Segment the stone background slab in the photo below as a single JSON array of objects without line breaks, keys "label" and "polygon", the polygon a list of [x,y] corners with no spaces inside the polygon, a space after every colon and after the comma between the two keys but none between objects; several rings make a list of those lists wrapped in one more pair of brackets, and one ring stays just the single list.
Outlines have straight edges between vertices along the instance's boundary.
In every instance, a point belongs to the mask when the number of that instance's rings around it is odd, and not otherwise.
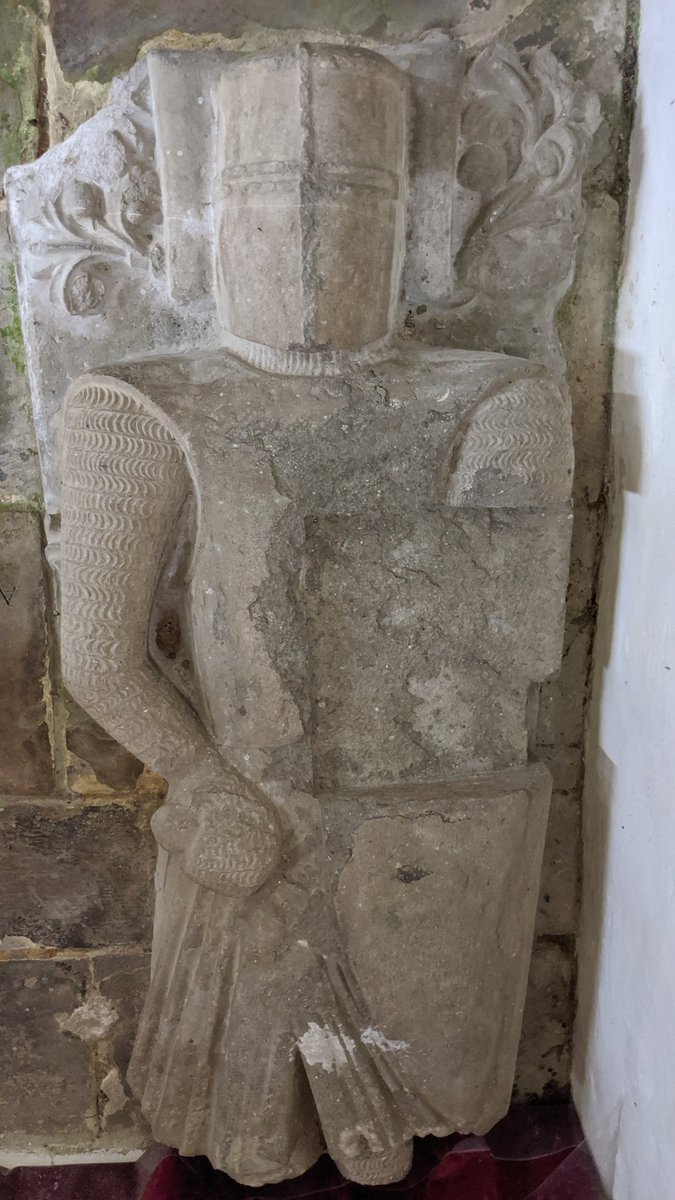
[{"label": "stone background slab", "polygon": [[[5,686],[0,721],[0,845],[6,861],[0,904],[0,1004],[4,1030],[0,1045],[0,1127],[7,1147],[64,1150],[140,1147],[148,1133],[122,1083],[135,1021],[147,977],[154,859],[146,821],[161,797],[162,784],[83,715],[61,689],[53,630],[58,607],[41,556],[39,477],[9,246],[0,213],[0,587],[13,592],[9,604],[0,594],[0,678]],[[567,1094],[574,999],[583,724],[595,617],[596,570],[603,519],[613,316],[625,201],[627,146],[634,80],[635,8],[629,0],[371,0],[251,0],[245,7],[226,0],[169,0],[161,5],[145,0],[54,0],[47,20],[40,0],[0,0],[0,167],[27,160],[64,137],[105,102],[110,77],[128,68],[147,42],[189,46],[204,35],[269,42],[263,28],[307,28],[396,38],[440,23],[464,38],[471,53],[499,33],[522,50],[548,44],[572,73],[599,93],[605,118],[596,135],[586,187],[587,223],[579,251],[576,280],[557,317],[573,402],[576,459],[575,519],[564,660],[558,677],[542,686],[537,751],[553,771],[555,783],[515,1095],[526,1100],[559,1099]]]}]

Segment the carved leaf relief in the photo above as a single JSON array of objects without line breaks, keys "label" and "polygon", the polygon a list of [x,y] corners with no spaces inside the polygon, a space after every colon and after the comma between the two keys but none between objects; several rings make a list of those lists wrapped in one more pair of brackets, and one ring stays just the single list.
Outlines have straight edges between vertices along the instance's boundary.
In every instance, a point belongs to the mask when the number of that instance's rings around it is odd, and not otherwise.
[{"label": "carved leaf relief", "polygon": [[31,253],[45,264],[35,272],[36,278],[50,279],[50,298],[61,305],[72,315],[87,317],[101,313],[107,305],[121,266],[136,268],[145,261],[152,271],[162,266],[162,250],[157,238],[162,219],[159,184],[154,165],[154,134],[150,113],[144,105],[139,90],[135,97],[135,108],[124,117],[123,128],[111,133],[110,153],[118,165],[116,183],[104,191],[97,183],[77,178],[68,180],[55,195],[45,202],[41,221],[34,226],[36,239],[29,247]]},{"label": "carved leaf relief", "polygon": [[581,182],[589,142],[600,121],[599,102],[575,81],[547,48],[535,52],[526,66],[513,47],[497,43],[479,54],[467,74],[458,161],[455,236],[456,255],[455,306],[466,304],[481,293],[491,297],[520,295],[525,299],[557,287],[569,277],[581,214]]}]

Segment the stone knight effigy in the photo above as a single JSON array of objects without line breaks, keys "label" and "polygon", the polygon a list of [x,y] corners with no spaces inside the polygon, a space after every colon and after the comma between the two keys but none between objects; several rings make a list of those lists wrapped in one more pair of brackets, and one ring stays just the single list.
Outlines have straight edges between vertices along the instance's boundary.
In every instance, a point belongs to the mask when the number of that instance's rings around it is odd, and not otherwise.
[{"label": "stone knight effigy", "polygon": [[[265,55],[216,50],[154,52],[120,82],[108,106],[37,163],[10,172],[8,192],[45,487],[47,537],[60,584],[62,667],[67,688],[102,726],[170,784],[152,821],[159,848],[153,970],[128,1078],[156,1137],[257,1186],[302,1173],[327,1149],[347,1177],[369,1184],[397,1180],[408,1171],[413,1135],[487,1130],[508,1107],[530,954],[551,778],[530,752],[538,686],[559,666],[569,551],[572,450],[569,404],[559,370],[503,351],[517,322],[549,323],[571,277],[581,216],[580,181],[597,108],[546,51],[523,63],[507,46],[490,47],[468,68],[460,49],[442,33],[405,45],[332,45],[288,39]],[[169,609],[180,631],[181,654],[166,657],[155,631]]]}]

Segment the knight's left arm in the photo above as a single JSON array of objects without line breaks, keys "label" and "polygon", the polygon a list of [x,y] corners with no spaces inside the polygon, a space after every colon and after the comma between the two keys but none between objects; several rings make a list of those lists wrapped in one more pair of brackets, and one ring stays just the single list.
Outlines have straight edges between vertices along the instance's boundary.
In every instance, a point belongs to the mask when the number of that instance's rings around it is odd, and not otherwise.
[{"label": "knight's left arm", "polygon": [[486,560],[511,632],[501,631],[510,648],[506,657],[518,662],[530,682],[542,682],[559,669],[563,646],[564,618],[572,522],[571,493],[574,460],[569,402],[555,383],[543,370],[535,374],[531,368],[526,375],[499,386],[473,406],[450,454],[441,485],[447,505],[461,509],[489,510],[492,552]]},{"label": "knight's left arm", "polygon": [[515,508],[560,508],[570,502],[574,460],[569,403],[555,383],[542,371],[540,375],[527,376],[496,388],[470,411],[450,454],[446,469],[446,503],[456,507]]},{"label": "knight's left arm", "polygon": [[[198,883],[235,893],[252,891],[264,881],[278,856],[279,834],[274,807],[261,790],[221,757],[196,713],[149,659],[147,643],[153,597],[166,545],[191,481],[182,451],[175,438],[140,392],[108,377],[87,377],[73,387],[64,408],[64,464],[61,554],[61,644],[64,681],[80,704],[120,743],[170,781],[170,802],[155,814],[152,827],[164,848],[184,852],[183,867]],[[208,821],[220,831],[220,852],[211,854],[213,838]]]}]

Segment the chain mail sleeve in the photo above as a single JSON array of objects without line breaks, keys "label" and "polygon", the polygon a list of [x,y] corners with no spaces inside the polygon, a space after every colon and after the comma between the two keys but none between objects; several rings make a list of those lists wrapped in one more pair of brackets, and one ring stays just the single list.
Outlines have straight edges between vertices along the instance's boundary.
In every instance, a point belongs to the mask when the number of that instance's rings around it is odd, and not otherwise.
[{"label": "chain mail sleeve", "polygon": [[217,758],[203,727],[179,692],[156,669],[147,655],[148,626],[157,578],[166,542],[190,483],[182,451],[164,424],[149,411],[136,391],[111,379],[89,377],[77,383],[66,400],[64,421],[64,464],[61,551],[61,639],[64,682],[81,705],[117,740],[149,766],[171,780]]}]

